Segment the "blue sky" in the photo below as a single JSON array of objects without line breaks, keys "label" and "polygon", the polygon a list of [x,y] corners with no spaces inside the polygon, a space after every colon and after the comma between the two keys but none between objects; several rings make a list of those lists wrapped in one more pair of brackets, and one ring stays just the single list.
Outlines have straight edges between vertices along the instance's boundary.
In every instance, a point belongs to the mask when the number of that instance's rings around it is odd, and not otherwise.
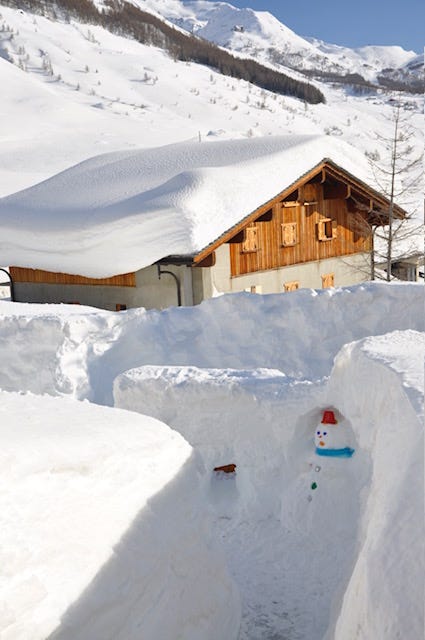
[{"label": "blue sky", "polygon": [[277,0],[227,0],[231,5],[239,7],[249,7],[255,10],[268,10],[282,22],[301,36],[313,36],[330,43],[355,47],[369,44],[386,45],[398,44],[406,49],[422,53],[425,42],[425,0],[358,0],[354,2],[343,0],[303,0],[299,1]]}]

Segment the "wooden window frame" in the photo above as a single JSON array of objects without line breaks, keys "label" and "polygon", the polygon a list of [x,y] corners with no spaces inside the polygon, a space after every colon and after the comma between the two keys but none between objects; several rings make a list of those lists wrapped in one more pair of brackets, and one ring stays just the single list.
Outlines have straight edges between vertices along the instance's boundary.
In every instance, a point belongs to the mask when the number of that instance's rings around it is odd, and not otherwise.
[{"label": "wooden window frame", "polygon": [[335,239],[337,236],[337,220],[330,218],[322,218],[317,224],[317,235],[319,241],[329,241]]},{"label": "wooden window frame", "polygon": [[258,228],[259,227],[255,226],[245,228],[245,239],[242,243],[241,249],[242,253],[254,253],[258,251]]},{"label": "wooden window frame", "polygon": [[[297,222],[288,222],[286,223],[281,223],[281,246],[286,247],[294,246],[299,243],[298,236],[298,226]],[[292,235],[292,241],[285,241],[288,235]],[[287,231],[292,227],[292,231],[287,235]]]}]

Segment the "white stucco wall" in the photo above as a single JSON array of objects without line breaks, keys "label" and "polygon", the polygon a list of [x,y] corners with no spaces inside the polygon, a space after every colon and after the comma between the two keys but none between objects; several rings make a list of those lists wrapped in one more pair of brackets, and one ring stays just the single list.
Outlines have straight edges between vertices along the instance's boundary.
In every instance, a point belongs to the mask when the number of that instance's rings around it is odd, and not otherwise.
[{"label": "white stucco wall", "polygon": [[204,298],[212,297],[216,293],[240,292],[255,287],[258,293],[274,293],[283,292],[285,283],[296,281],[299,283],[299,288],[322,288],[322,276],[332,273],[334,274],[334,286],[346,286],[370,280],[370,253],[364,253],[317,261],[266,271],[261,271],[230,278],[230,250],[229,245],[222,245],[216,252],[216,265],[209,269],[203,269],[204,291]]}]

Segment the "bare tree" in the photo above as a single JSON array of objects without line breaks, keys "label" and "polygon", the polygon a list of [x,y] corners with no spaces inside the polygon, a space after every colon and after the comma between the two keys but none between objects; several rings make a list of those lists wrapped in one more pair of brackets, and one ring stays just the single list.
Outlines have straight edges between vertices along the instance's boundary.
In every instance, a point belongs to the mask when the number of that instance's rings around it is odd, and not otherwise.
[{"label": "bare tree", "polygon": [[[388,220],[376,220],[370,227],[374,242],[378,239],[383,243],[386,266],[386,279],[390,281],[394,250],[394,246],[420,233],[422,229],[422,224],[412,222],[417,212],[415,193],[418,193],[422,183],[423,161],[423,151],[419,151],[415,148],[414,141],[420,133],[412,126],[411,113],[404,110],[399,94],[392,102],[393,106],[390,121],[392,128],[392,134],[386,137],[376,133],[376,138],[384,149],[383,156],[378,152],[368,155],[371,169],[378,190],[388,199],[389,205],[385,216]],[[396,214],[396,203],[408,211],[408,215],[402,220]],[[374,252],[372,259],[372,277],[374,278],[375,265],[379,256]]]}]

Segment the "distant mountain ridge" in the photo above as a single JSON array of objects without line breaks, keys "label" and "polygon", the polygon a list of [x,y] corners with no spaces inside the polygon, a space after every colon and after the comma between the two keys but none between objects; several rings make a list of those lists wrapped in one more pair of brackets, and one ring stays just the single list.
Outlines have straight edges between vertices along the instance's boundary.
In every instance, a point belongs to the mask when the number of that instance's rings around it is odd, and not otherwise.
[{"label": "distant mountain ridge", "polygon": [[338,75],[342,80],[347,75],[356,74],[362,78],[363,83],[375,83],[382,86],[395,85],[390,88],[419,92],[423,91],[424,75],[424,56],[405,50],[399,46],[382,46],[372,45],[353,49],[327,43],[315,38],[305,39],[295,33],[267,11],[255,11],[249,8],[239,9],[227,3],[202,0],[130,0],[134,5],[161,15],[178,26],[201,37],[240,54],[255,57],[258,61],[296,70],[309,76],[332,80]]},{"label": "distant mountain ridge", "polygon": [[[355,86],[361,89],[379,87],[416,93],[424,92],[424,56],[397,46],[385,46],[371,45],[353,49],[327,43],[315,38],[302,38],[267,11],[255,11],[249,8],[237,8],[228,3],[205,0],[56,0],[49,2],[45,0],[1,0],[0,5],[35,11],[45,10],[46,15],[57,7],[96,22],[101,17],[103,27],[123,31],[142,42],[137,24],[146,20],[146,15],[152,16],[151,22],[156,19],[163,23],[162,30],[177,27],[176,37],[179,41],[177,45],[179,59],[188,59],[217,68],[226,75],[247,79],[257,85],[285,95],[295,95],[313,104],[323,101],[323,95],[308,83],[309,78]],[[252,60],[251,66],[257,64],[286,75],[286,82],[276,76],[272,79],[258,79],[263,73],[259,68],[241,71],[241,63],[234,63],[228,58],[223,62],[224,54],[202,46],[202,42],[213,44],[234,55]],[[197,36],[198,41],[192,41],[192,54],[190,40],[183,45],[184,34]],[[295,88],[296,82],[304,82],[309,86]]]}]

